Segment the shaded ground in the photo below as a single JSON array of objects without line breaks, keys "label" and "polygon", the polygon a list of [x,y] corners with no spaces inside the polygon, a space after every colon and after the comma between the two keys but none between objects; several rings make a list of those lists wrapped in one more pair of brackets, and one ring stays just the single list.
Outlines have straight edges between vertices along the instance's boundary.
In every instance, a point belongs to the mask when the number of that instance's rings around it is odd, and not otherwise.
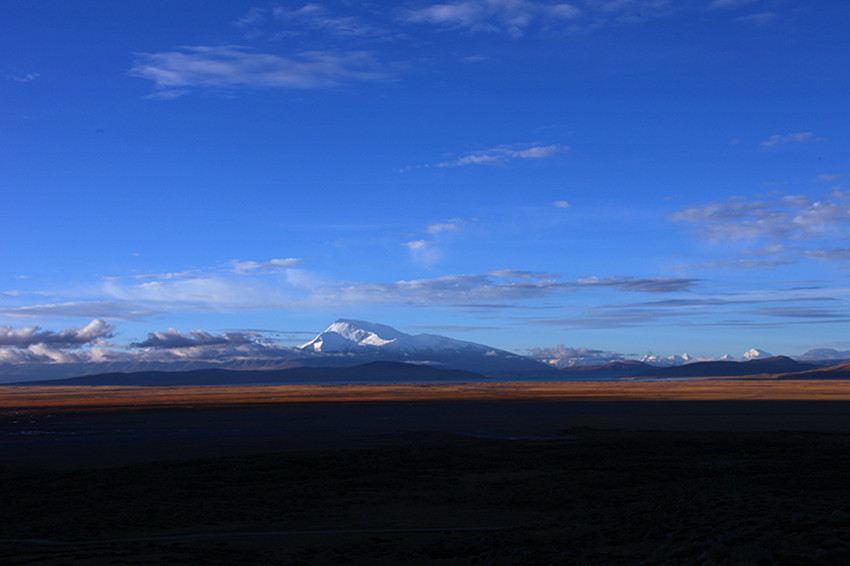
[{"label": "shaded ground", "polygon": [[[13,565],[176,564],[767,564],[850,564],[850,435],[779,432],[649,432],[576,428],[565,438],[545,441],[482,439],[443,433],[395,432],[373,437],[361,447],[305,450],[294,447],[271,453],[150,462],[119,467],[63,469],[17,465],[0,468],[0,563]],[[12,542],[8,539],[46,539],[67,544]],[[191,534],[182,540],[161,537]]]}]

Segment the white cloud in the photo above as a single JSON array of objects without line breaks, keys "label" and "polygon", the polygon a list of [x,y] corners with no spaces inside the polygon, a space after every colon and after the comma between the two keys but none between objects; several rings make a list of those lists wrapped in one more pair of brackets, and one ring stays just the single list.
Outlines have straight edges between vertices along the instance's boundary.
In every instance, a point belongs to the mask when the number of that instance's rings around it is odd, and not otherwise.
[{"label": "white cloud", "polygon": [[582,347],[568,347],[564,345],[559,345],[552,347],[547,347],[541,348],[537,347],[529,348],[528,350],[531,357],[538,360],[560,368],[585,366],[592,365],[601,365],[615,361],[625,360],[627,358],[623,354],[607,351]]},{"label": "white cloud", "polygon": [[454,160],[437,163],[434,167],[443,168],[470,165],[493,164],[505,163],[517,159],[538,159],[550,157],[559,154],[566,153],[570,148],[564,145],[552,144],[550,145],[533,145],[522,149],[506,146],[500,146],[485,150],[474,152]]},{"label": "white cloud", "polygon": [[102,339],[110,337],[115,327],[98,318],[80,328],[69,328],[59,332],[41,330],[36,326],[17,329],[9,326],[0,326],[0,346],[10,346],[18,348],[27,348],[34,346],[41,345],[62,348],[75,348],[100,342]]},{"label": "white cloud", "polygon": [[798,133],[791,133],[783,135],[776,134],[765,140],[759,143],[765,147],[771,147],[780,144],[798,142],[815,141],[812,132],[802,132]]},{"label": "white cloud", "polygon": [[23,75],[7,75],[8,79],[16,82],[27,83],[36,79],[41,75],[38,73],[30,73]]},{"label": "white cloud", "polygon": [[763,12],[761,13],[757,13],[735,19],[736,22],[754,25],[759,27],[766,26],[774,22],[777,18],[777,14],[770,12]]},{"label": "white cloud", "polygon": [[235,273],[244,273],[261,270],[267,270],[283,269],[300,266],[304,261],[299,258],[285,258],[283,259],[273,259],[265,262],[232,260],[231,264]]},{"label": "white cloud", "polygon": [[402,244],[402,245],[407,247],[412,250],[418,250],[434,245],[434,242],[425,240],[416,240],[414,241],[406,242]]},{"label": "white cloud", "polygon": [[447,222],[445,223],[438,223],[432,224],[428,226],[426,231],[430,234],[436,234],[441,232],[450,231],[460,231],[461,229],[459,225],[455,222]]},{"label": "white cloud", "polygon": [[834,192],[814,202],[804,195],[787,195],[771,201],[767,200],[755,201],[741,198],[689,208],[673,214],[669,218],[675,221],[688,222],[696,226],[697,235],[710,240],[736,240],[766,237],[778,240],[814,238],[825,234],[839,233],[850,228],[850,195],[839,192]]},{"label": "white cloud", "polygon": [[159,310],[133,302],[95,300],[97,301],[69,301],[58,303],[53,303],[0,308],[0,314],[17,318],[38,318],[46,316],[99,317],[120,320],[136,320],[145,318],[159,312]]},{"label": "white cloud", "polygon": [[362,51],[342,52],[313,51],[300,53],[293,57],[285,57],[268,53],[257,53],[241,46],[189,46],[166,52],[137,54],[135,64],[130,71],[130,75],[154,81],[157,97],[172,98],[195,89],[218,90],[228,90],[238,88],[312,89],[334,87],[345,82],[375,81],[385,79],[388,75],[385,69],[371,54]]},{"label": "white cloud", "polygon": [[528,28],[534,24],[544,28],[553,25],[574,20],[581,15],[582,11],[571,4],[565,3],[554,4],[532,0],[462,0],[460,1],[435,4],[405,11],[403,17],[408,22],[418,24],[430,24],[448,28],[463,29],[473,32],[495,32],[506,33],[513,37],[521,37]]},{"label": "white cloud", "polygon": [[850,261],[850,248],[845,247],[845,248],[826,248],[810,250],[805,252],[805,255],[812,258],[824,261]]},{"label": "white cloud", "polygon": [[568,202],[563,200],[559,200],[552,203],[553,206],[557,208],[567,208],[570,206]]},{"label": "white cloud", "polygon": [[228,332],[222,335],[214,335],[200,329],[183,334],[174,328],[170,328],[164,332],[149,332],[146,340],[129,345],[134,348],[173,349],[206,346],[223,347],[244,345],[255,341],[257,337],[256,333]]},{"label": "white cloud", "polygon": [[844,178],[850,177],[850,174],[819,174],[816,179],[818,181],[825,181],[827,182],[839,179]]},{"label": "white cloud", "polygon": [[328,8],[322,5],[310,2],[299,8],[294,10],[278,7],[271,9],[274,18],[287,24],[298,24],[304,27],[319,30],[330,35],[345,36],[357,36],[376,35],[385,33],[382,29],[376,26],[360,17],[352,16],[339,16],[332,14]]},{"label": "white cloud", "polygon": [[754,2],[756,0],[713,0],[708,7],[709,9],[730,8],[734,8],[741,7]]}]

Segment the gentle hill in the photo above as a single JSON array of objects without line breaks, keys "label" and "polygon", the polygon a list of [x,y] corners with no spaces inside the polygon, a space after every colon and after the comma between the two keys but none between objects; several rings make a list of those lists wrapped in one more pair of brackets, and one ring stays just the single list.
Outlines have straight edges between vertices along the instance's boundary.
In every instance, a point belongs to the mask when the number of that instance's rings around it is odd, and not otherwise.
[{"label": "gentle hill", "polygon": [[573,379],[580,379],[584,378],[589,379],[610,379],[632,377],[649,370],[652,366],[643,362],[632,360],[616,361],[604,365],[571,367],[558,370],[559,377]]},{"label": "gentle hill", "polygon": [[439,381],[478,381],[484,379],[481,374],[460,370],[448,370],[415,364],[377,361],[349,367],[302,367],[280,370],[246,370],[204,369],[189,371],[148,371],[127,373],[117,372],[53,380],[29,381],[9,385],[82,386],[182,386],[267,384],[376,381],[395,382]]},{"label": "gentle hill", "polygon": [[780,374],[777,379],[784,379],[788,380],[792,379],[801,380],[839,380],[850,379],[850,362],[846,362],[838,365],[791,373]]},{"label": "gentle hill", "polygon": [[775,357],[753,359],[744,362],[726,361],[714,361],[696,362],[680,366],[665,368],[653,368],[636,376],[642,378],[688,378],[711,377],[737,377],[767,374],[781,374],[801,372],[816,369],[820,366],[808,363],[798,362],[786,356],[773,356]]}]

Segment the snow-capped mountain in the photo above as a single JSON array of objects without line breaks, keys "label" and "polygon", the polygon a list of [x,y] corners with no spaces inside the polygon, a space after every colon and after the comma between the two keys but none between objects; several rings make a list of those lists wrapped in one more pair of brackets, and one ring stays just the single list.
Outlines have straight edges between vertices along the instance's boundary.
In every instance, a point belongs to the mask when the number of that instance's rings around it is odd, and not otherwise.
[{"label": "snow-capped mountain", "polygon": [[350,363],[355,360],[377,360],[422,363],[447,368],[493,373],[539,370],[548,371],[554,369],[532,359],[495,348],[472,342],[463,341],[432,334],[406,334],[386,325],[358,320],[339,319],[310,341],[298,347],[302,351],[325,362],[331,361],[335,358],[341,362]]},{"label": "snow-capped mountain", "polygon": [[693,360],[686,352],[680,355],[674,354],[667,357],[658,356],[650,354],[645,355],[638,361],[655,366],[665,367],[678,366],[688,363]]},{"label": "snow-capped mountain", "polygon": [[752,348],[743,354],[742,359],[746,361],[773,357],[773,354],[767,352],[756,348]]},{"label": "snow-capped mountain", "polygon": [[488,351],[495,350],[479,344],[457,340],[437,335],[428,334],[408,335],[389,326],[376,323],[356,320],[339,319],[309,342],[300,346],[299,349],[325,353],[342,352],[355,352],[363,348],[379,348],[383,351],[404,352],[408,353],[437,350],[448,350],[477,349]]}]

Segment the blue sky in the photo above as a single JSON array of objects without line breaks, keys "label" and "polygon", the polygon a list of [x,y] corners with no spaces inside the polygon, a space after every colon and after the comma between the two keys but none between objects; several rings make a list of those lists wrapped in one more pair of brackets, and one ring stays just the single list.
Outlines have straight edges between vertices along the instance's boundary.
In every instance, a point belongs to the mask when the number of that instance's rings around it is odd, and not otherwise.
[{"label": "blue sky", "polygon": [[848,350],[850,241],[850,4],[842,0],[578,0],[564,3],[533,0],[410,1],[390,4],[347,2],[10,1],[1,5],[0,136],[3,241],[0,265],[0,360],[51,360],[133,354],[152,332],[239,337],[286,345],[302,343],[340,317],[378,321],[411,333],[432,332],[521,352],[529,348],[582,347],[634,356],[688,352],[693,356],[739,355],[752,346],[793,356],[818,347]]}]

